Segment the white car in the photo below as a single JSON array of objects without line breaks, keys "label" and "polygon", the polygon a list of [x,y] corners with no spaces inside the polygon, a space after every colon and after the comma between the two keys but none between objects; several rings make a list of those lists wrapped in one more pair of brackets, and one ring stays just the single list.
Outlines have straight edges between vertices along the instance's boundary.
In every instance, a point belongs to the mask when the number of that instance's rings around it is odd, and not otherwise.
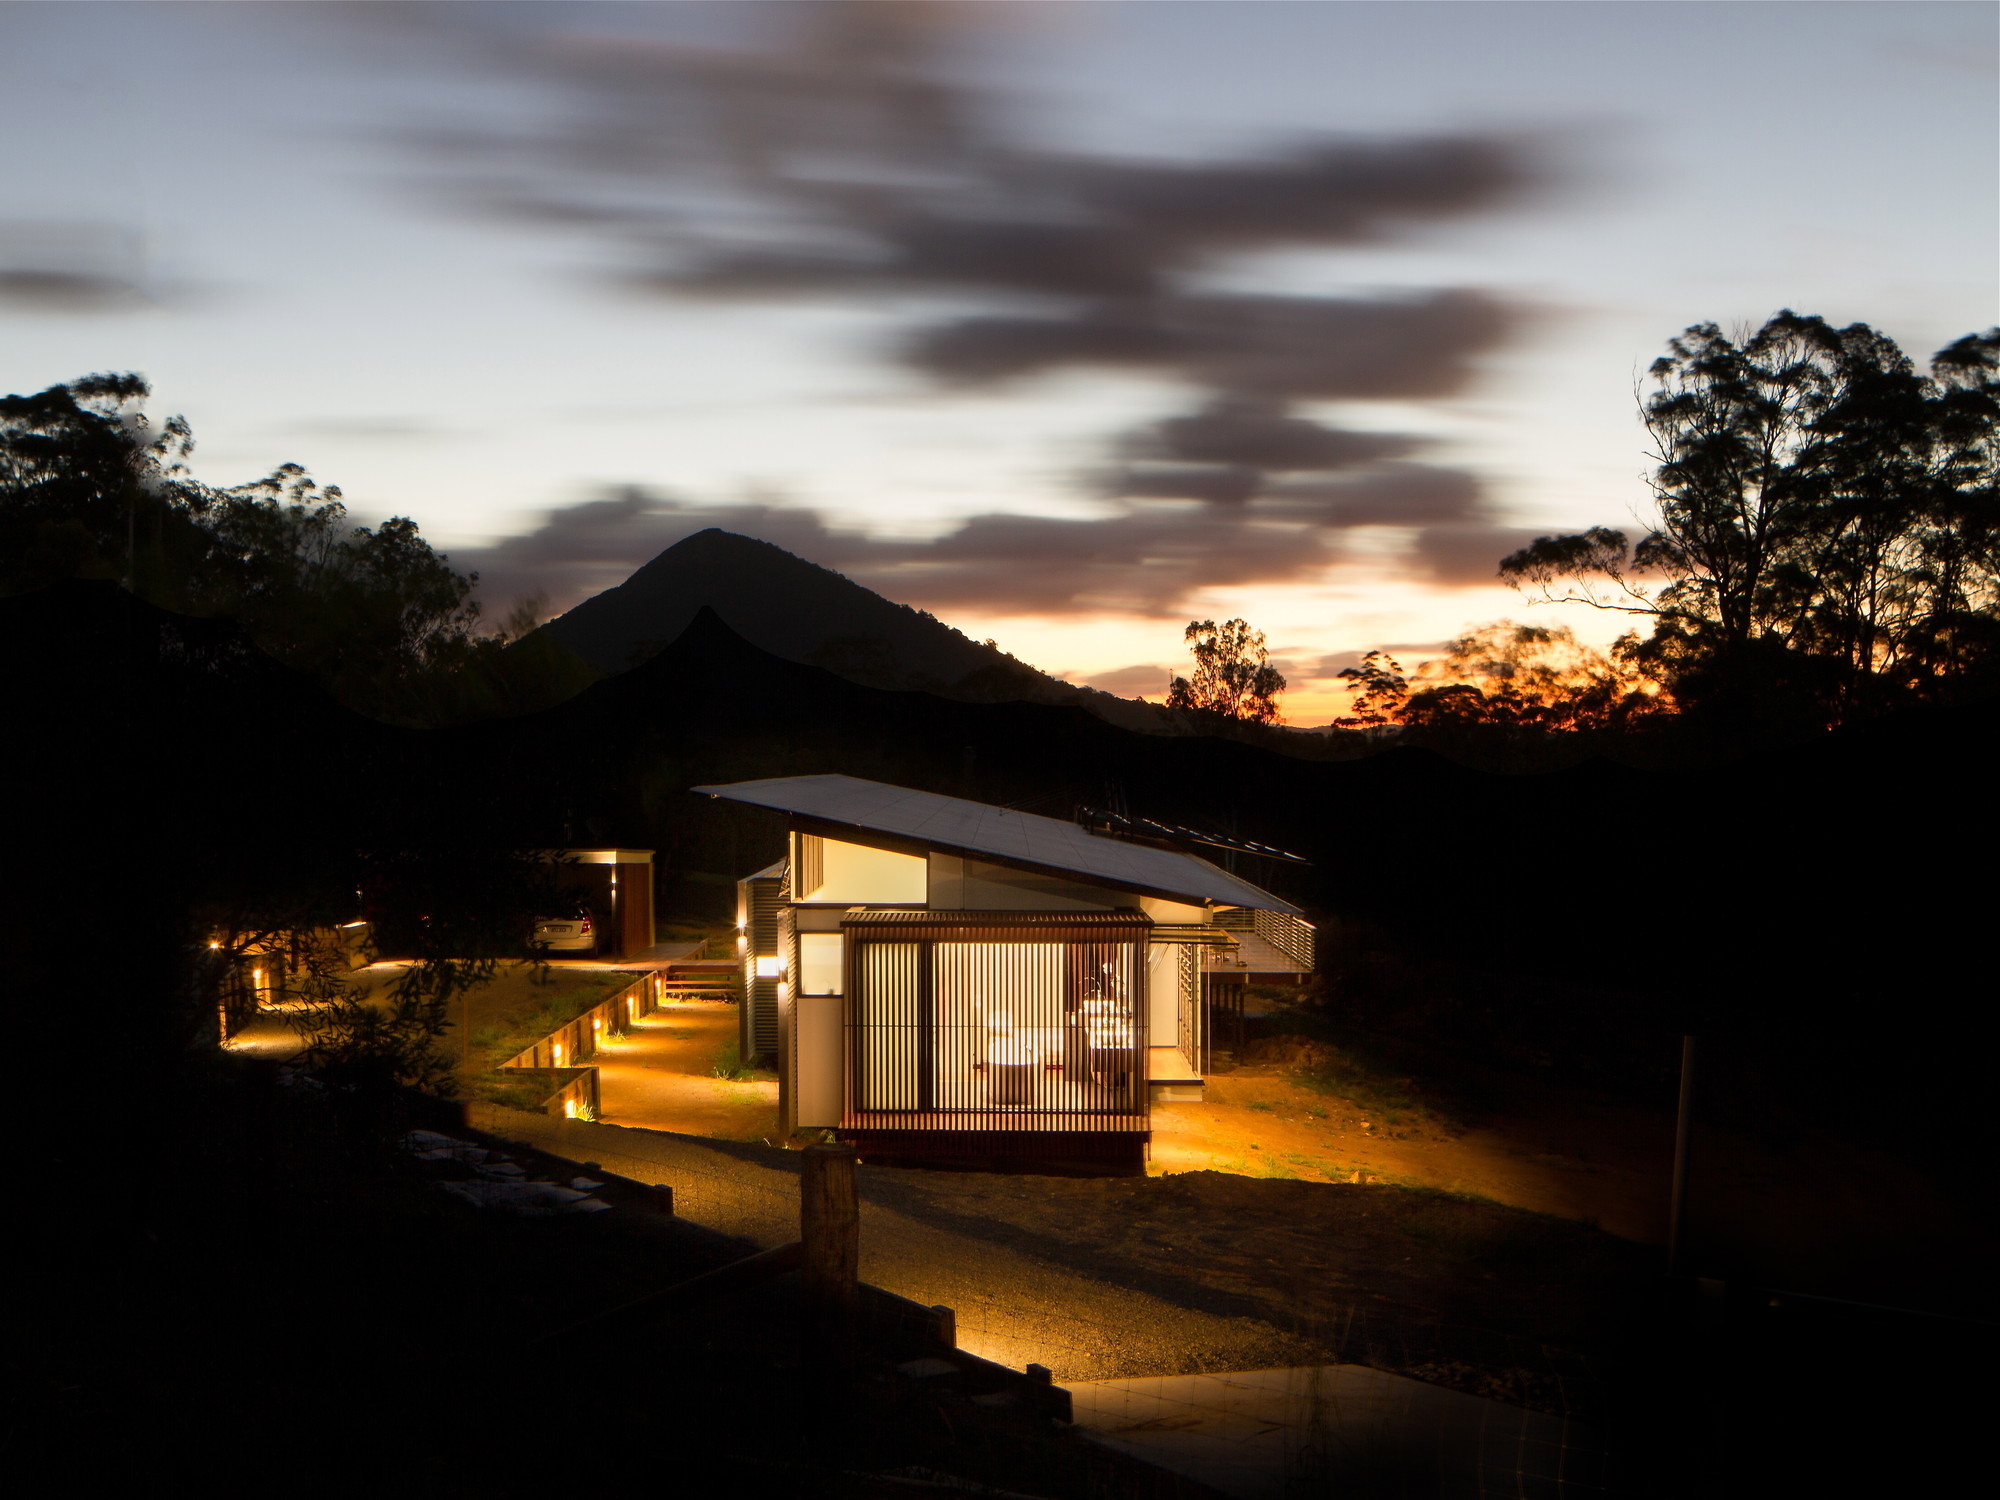
[{"label": "white car", "polygon": [[554,952],[593,952],[598,944],[592,919],[587,913],[577,917],[540,919],[535,923],[532,940],[534,947]]}]

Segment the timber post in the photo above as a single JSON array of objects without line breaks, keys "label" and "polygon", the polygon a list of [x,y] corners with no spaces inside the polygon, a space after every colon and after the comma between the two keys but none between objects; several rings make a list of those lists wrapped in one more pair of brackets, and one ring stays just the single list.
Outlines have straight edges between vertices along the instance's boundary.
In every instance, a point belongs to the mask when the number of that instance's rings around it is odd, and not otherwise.
[{"label": "timber post", "polygon": [[929,1310],[930,1317],[929,1330],[931,1341],[941,1349],[957,1349],[957,1344],[954,1309],[944,1305],[933,1305]]},{"label": "timber post", "polygon": [[859,1227],[855,1148],[848,1145],[816,1145],[805,1148],[801,1186],[801,1236],[804,1248],[803,1282],[809,1305],[817,1359],[843,1365],[851,1355],[857,1327]]}]

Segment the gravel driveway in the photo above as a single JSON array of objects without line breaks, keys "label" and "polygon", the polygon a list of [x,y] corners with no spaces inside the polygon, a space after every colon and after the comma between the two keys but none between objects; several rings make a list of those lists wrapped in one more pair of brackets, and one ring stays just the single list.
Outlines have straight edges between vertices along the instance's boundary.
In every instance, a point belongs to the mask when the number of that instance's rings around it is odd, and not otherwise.
[{"label": "gravel driveway", "polygon": [[[1195,1309],[972,1232],[950,1209],[928,1204],[915,1179],[933,1174],[863,1167],[861,1274],[866,1281],[920,1303],[954,1308],[961,1348],[1018,1368],[1032,1362],[1048,1366],[1058,1380],[1177,1374],[1269,1367],[1304,1362],[1313,1351],[1258,1319]],[[470,1120],[473,1127],[640,1180],[674,1186],[677,1214],[766,1247],[797,1238],[798,1155],[778,1149],[549,1117],[477,1104]],[[990,1178],[993,1183],[1039,1183],[1046,1179]]]}]

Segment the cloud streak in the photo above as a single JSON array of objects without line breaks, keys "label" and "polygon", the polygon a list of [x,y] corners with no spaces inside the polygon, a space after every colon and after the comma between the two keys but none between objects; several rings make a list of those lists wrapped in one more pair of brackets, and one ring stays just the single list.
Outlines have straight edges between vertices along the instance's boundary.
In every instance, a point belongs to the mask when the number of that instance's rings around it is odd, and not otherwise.
[{"label": "cloud streak", "polygon": [[870,303],[905,322],[886,357],[940,387],[1027,383],[1072,369],[1122,370],[1170,380],[1193,394],[1189,410],[1112,443],[1112,463],[1085,476],[1105,510],[1090,520],[987,513],[918,543],[834,529],[809,510],[693,503],[634,492],[552,513],[541,528],[482,552],[475,563],[502,596],[533,575],[561,602],[587,577],[601,588],[679,537],[710,524],[761,536],[913,604],[1030,613],[1110,610],[1168,614],[1201,587],[1304,581],[1343,555],[1345,531],[1362,526],[1410,527],[1420,565],[1438,580],[1463,580],[1495,524],[1470,473],[1418,462],[1418,438],[1333,426],[1307,409],[1316,401],[1429,400],[1462,390],[1516,315],[1478,289],[1445,287],[1369,296],[1221,290],[1255,252],[1391,244],[1417,227],[1493,210],[1538,182],[1543,169],[1519,141],[1467,133],[1410,139],[1312,138],[1222,159],[1139,160],[1050,146],[1010,128],[1007,100],[961,83],[951,55],[974,39],[967,8],[845,2],[764,11],[779,18],[763,45],[708,49],[488,24],[479,8],[424,10],[417,18],[477,42],[463,53],[531,85],[557,104],[492,129],[461,128],[423,143],[451,198],[486,215],[589,232],[619,249],[629,288],[688,299],[812,297]]},{"label": "cloud streak", "polygon": [[[977,515],[930,539],[886,537],[831,525],[813,509],[777,504],[714,504],[628,487],[612,495],[548,512],[535,528],[485,547],[453,549],[452,565],[480,574],[480,596],[495,614],[539,592],[556,613],[620,582],[661,550],[712,526],[765,540],[846,575],[889,598],[934,610],[1027,615],[1130,614],[1164,619],[1181,616],[1201,589],[1308,583],[1346,554],[1346,527],[1277,500],[1222,507],[1199,502],[1136,502],[1094,518],[1060,518],[996,512]],[[1447,583],[1488,582],[1513,533],[1474,519],[1428,526],[1418,533],[1417,563],[1433,577]],[[1443,480],[1439,505],[1447,506],[1464,477],[1450,470],[1413,470],[1408,474],[1356,478],[1356,494],[1404,480],[1413,490]]]}]

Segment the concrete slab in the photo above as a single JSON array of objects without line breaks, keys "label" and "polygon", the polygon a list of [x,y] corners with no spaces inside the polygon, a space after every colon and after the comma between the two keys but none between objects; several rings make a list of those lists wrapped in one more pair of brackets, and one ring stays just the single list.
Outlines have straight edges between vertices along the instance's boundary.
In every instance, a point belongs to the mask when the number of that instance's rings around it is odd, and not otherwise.
[{"label": "concrete slab", "polygon": [[1073,1397],[1075,1421],[1092,1439],[1208,1485],[1234,1500],[1295,1500],[1304,1495],[1408,1497],[1412,1500],[1476,1500],[1487,1495],[1557,1500],[1606,1494],[1601,1438],[1595,1428],[1359,1366],[1336,1365],[1217,1374],[1065,1382]]}]

